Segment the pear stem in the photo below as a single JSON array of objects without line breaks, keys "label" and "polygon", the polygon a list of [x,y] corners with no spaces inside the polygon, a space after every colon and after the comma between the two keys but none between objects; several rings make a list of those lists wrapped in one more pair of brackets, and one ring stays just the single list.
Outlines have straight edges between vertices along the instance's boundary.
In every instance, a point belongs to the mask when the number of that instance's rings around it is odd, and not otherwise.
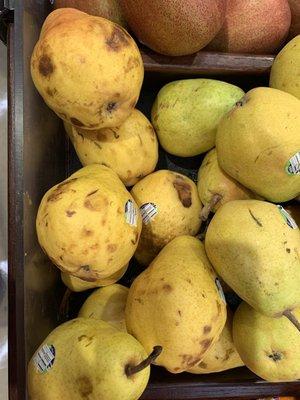
[{"label": "pear stem", "polygon": [[202,221],[206,221],[207,220],[210,213],[221,199],[222,199],[222,196],[219,194],[214,194],[211,199],[209,203],[208,203],[202,208],[201,213],[201,217]]},{"label": "pear stem", "polygon": [[127,365],[125,368],[125,372],[128,377],[141,371],[146,368],[155,361],[157,357],[161,354],[162,350],[162,346],[155,346],[153,349],[153,350],[149,356],[139,364],[135,366],[131,365]]},{"label": "pear stem", "polygon": [[69,302],[72,291],[68,288],[66,288],[66,289],[59,307],[59,320],[62,321],[66,320],[68,316],[69,310]]},{"label": "pear stem", "polygon": [[286,312],[285,310],[283,314],[286,318],[290,319],[289,320],[298,330],[300,333],[300,322],[295,316],[292,312],[291,310],[286,310]]}]

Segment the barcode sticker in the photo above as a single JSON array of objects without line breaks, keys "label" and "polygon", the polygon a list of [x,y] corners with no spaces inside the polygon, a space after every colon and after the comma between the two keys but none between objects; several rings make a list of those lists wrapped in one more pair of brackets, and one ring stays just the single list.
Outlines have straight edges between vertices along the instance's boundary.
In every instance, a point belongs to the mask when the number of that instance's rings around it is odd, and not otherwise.
[{"label": "barcode sticker", "polygon": [[137,210],[132,200],[128,200],[125,205],[125,218],[127,223],[132,226],[137,226]]},{"label": "barcode sticker", "polygon": [[226,304],[226,301],[223,289],[219,279],[220,278],[216,278],[215,281],[215,283],[217,287],[219,294],[223,302]]},{"label": "barcode sticker", "polygon": [[291,216],[281,205],[277,205],[278,208],[286,223],[289,227],[293,229],[297,229],[298,228],[297,224],[293,218]]},{"label": "barcode sticker", "polygon": [[151,221],[158,212],[157,206],[153,203],[144,203],[140,208],[140,210],[143,222],[146,225],[151,222]]},{"label": "barcode sticker", "polygon": [[44,344],[40,349],[39,348],[34,358],[34,363],[36,367],[39,372],[44,373],[51,369],[54,363],[55,359],[55,349],[53,345]]},{"label": "barcode sticker", "polygon": [[300,174],[300,151],[299,151],[292,157],[290,159],[287,163],[285,169],[288,175],[296,175]]}]

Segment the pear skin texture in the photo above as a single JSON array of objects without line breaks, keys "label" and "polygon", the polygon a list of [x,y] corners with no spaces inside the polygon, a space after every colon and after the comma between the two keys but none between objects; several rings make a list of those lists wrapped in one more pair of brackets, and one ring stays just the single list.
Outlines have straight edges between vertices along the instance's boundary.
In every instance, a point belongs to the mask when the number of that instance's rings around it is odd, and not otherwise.
[{"label": "pear skin texture", "polygon": [[298,0],[289,0],[290,9],[291,9],[292,18],[290,30],[289,34],[289,38],[291,39],[296,36],[300,34],[300,4]]},{"label": "pear skin texture", "polygon": [[299,228],[291,228],[277,206],[267,202],[256,200],[237,200],[227,203],[218,210],[209,225],[205,239],[205,248],[209,259],[217,272],[228,285],[245,301],[258,311],[270,317],[280,317],[285,310],[292,310],[300,305],[300,257],[300,233]]},{"label": "pear skin texture", "polygon": [[192,54],[203,48],[210,42],[220,29],[224,20],[226,8],[226,0],[153,0],[149,1],[141,0],[120,0],[121,6],[128,24],[140,41],[152,49],[159,53],[174,56]]},{"label": "pear skin texture", "polygon": [[121,9],[119,0],[65,0],[55,0],[54,5],[55,8],[73,8],[73,7],[91,15],[93,15],[105,18],[120,25],[124,27],[127,25],[123,14]]},{"label": "pear skin texture", "polygon": [[229,201],[240,199],[249,199],[255,196],[253,193],[226,174],[219,166],[218,162],[216,149],[212,149],[204,158],[198,173],[198,181],[197,185],[200,199],[203,205],[206,206],[210,204],[214,195],[220,195],[221,199],[212,210],[214,212],[222,205]]},{"label": "pear skin texture", "polygon": [[126,332],[125,313],[125,308],[129,289],[126,287],[119,284],[114,284],[96,290],[86,299],[79,312],[78,317],[98,319],[105,321],[112,325],[118,329]]},{"label": "pear skin texture", "polygon": [[149,221],[144,220],[141,236],[135,256],[139,263],[143,265],[148,265],[165,245],[177,236],[186,235],[195,235],[198,233],[201,223],[200,213],[202,208],[195,183],[187,177],[181,174],[166,170],[160,170],[149,175],[141,180],[132,188],[131,193],[137,204],[140,208],[147,203],[151,203],[156,206],[157,212]]},{"label": "pear skin texture", "polygon": [[227,308],[227,319],[226,323],[218,340],[212,347],[204,357],[202,361],[197,365],[187,372],[198,374],[203,374],[214,373],[223,371],[243,366],[244,364],[239,355],[234,345],[232,335],[232,330],[233,316],[231,312]]},{"label": "pear skin texture", "polygon": [[221,118],[233,107],[235,103],[243,97],[244,93],[241,89],[236,86],[221,81],[206,79],[186,79],[172,82],[164,86],[159,92],[153,105],[151,119],[161,145],[168,153],[179,156],[184,157],[194,156],[206,152],[215,146],[215,138],[218,124]]},{"label": "pear skin texture", "polygon": [[227,6],[224,24],[214,39],[208,45],[208,50],[236,53],[265,54],[273,54],[283,43],[288,34],[291,21],[291,12],[287,0],[227,0]]},{"label": "pear skin texture", "polygon": [[127,330],[144,346],[147,352],[151,350],[154,345],[161,345],[164,349],[154,364],[163,366],[172,373],[178,373],[186,371],[200,362],[219,337],[226,321],[226,305],[219,292],[215,282],[216,276],[206,256],[203,244],[195,238],[190,236],[181,236],[176,238],[164,247],[148,268],[135,279],[129,291],[125,312]]},{"label": "pear skin texture", "polygon": [[55,358],[52,367],[43,373],[38,370],[33,356],[28,366],[28,392],[31,400],[80,400],[84,399],[95,400],[118,400],[122,398],[130,400],[136,400],[140,397],[148,382],[150,371],[150,366],[128,378],[124,370],[127,364],[137,365],[148,356],[140,343],[127,333],[120,331],[104,321],[82,318],[77,318],[61,325],[49,334],[40,348],[45,344],[55,346]]},{"label": "pear skin texture", "polygon": [[276,57],[274,61],[271,69],[270,82],[270,87],[278,89],[291,94],[298,98],[300,101],[300,71],[299,67],[300,63],[300,35],[298,35],[287,44],[285,46],[279,53]]},{"label": "pear skin texture", "polygon": [[[270,382],[282,382],[295,381],[300,379],[300,337],[299,332],[285,317],[277,318],[269,318],[256,311],[246,303],[242,302],[234,315],[233,328],[233,337],[235,345],[245,365],[257,375]],[[295,316],[300,320],[300,308],[293,311]]]},{"label": "pear skin texture", "polygon": [[137,46],[127,31],[118,25],[104,18],[89,15],[78,10],[61,8],[54,11],[46,18],[39,39],[34,48],[31,59],[31,75],[36,88],[46,103],[60,118],[78,127],[88,129],[96,129],[119,126],[131,113],[138,99],[143,79],[144,71],[141,56]]},{"label": "pear skin texture", "polygon": [[287,169],[290,159],[300,151],[300,101],[290,94],[271,88],[262,87],[253,89],[246,94],[243,100],[236,105],[220,122],[217,133],[216,144],[219,166],[228,174],[243,185],[264,198],[273,202],[283,202],[297,197],[300,192],[300,174],[290,174]]},{"label": "pear skin texture", "polygon": [[135,109],[120,127],[114,128],[107,128],[95,131],[86,131],[84,132],[68,123],[63,124],[73,144],[77,154],[83,166],[96,163],[104,165],[114,170],[122,181],[127,186],[131,186],[145,176],[154,171],[158,160],[158,141],[154,130],[151,124],[145,116],[139,111]]},{"label": "pear skin texture", "polygon": [[65,272],[61,272],[61,278],[63,282],[71,291],[76,292],[80,292],[104,286],[112,285],[113,284],[120,280],[127,270],[128,264],[126,265],[116,272],[110,276],[106,278],[100,279],[93,282],[89,282],[84,280]]},{"label": "pear skin texture", "polygon": [[[141,217],[137,206],[132,197],[114,171],[104,166],[94,164],[82,168],[61,183],[51,188],[44,196],[39,206],[36,223],[38,239],[42,248],[56,266],[62,270],[89,282],[93,282],[110,277],[127,264],[134,253],[137,247],[142,225]],[[129,221],[125,208],[130,204],[135,213],[135,218]]]}]

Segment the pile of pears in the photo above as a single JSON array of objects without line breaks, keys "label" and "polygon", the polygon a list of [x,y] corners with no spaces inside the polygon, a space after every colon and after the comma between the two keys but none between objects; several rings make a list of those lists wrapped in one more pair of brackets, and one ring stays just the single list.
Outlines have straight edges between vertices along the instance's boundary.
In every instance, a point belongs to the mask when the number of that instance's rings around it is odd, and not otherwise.
[{"label": "pile of pears", "polygon": [[[83,167],[48,190],[41,200],[36,219],[37,238],[43,251],[60,271],[67,297],[94,288],[82,305],[77,317],[60,325],[45,339],[31,359],[28,369],[28,388],[31,400],[81,399],[138,400],[148,384],[151,363],[176,374],[186,372],[199,375],[245,366],[264,379],[272,382],[300,380],[300,232],[295,219],[299,219],[299,211],[292,201],[300,195],[300,96],[296,97],[298,84],[277,87],[286,71],[288,53],[293,61],[296,47],[289,46],[274,64],[271,87],[254,88],[245,94],[238,86],[212,79],[188,79],[169,83],[160,90],[152,107],[151,122],[135,107],[141,88],[143,67],[137,45],[124,29],[110,21],[71,9],[59,9],[50,14],[44,23],[39,40],[33,52],[31,66],[33,81],[47,104],[63,119],[65,128]],[[173,170],[155,170],[158,159],[158,142],[167,153],[181,157],[204,155],[196,182],[186,175]],[[242,301],[235,312],[228,306],[222,285],[239,296]],[[125,279],[118,283],[128,269],[133,280]],[[286,209],[280,204],[290,201]]]}]

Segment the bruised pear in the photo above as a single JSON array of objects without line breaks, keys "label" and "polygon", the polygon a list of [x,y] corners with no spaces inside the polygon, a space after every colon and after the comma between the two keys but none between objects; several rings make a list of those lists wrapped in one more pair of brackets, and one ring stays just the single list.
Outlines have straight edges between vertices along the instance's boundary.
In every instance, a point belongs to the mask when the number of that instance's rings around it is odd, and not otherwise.
[{"label": "bruised pear", "polygon": [[201,212],[202,219],[206,220],[210,212],[215,212],[222,205],[229,201],[239,199],[248,199],[255,196],[251,192],[225,173],[220,167],[218,163],[216,149],[214,149],[207,153],[202,163],[198,173],[198,181],[197,185],[200,199],[204,207]]},{"label": "bruised pear", "polygon": [[135,256],[139,263],[143,265],[148,265],[164,246],[174,238],[181,235],[196,235],[200,227],[201,222],[200,213],[202,208],[195,183],[187,177],[178,173],[166,170],[160,170],[149,175],[133,186],[131,193],[140,209],[143,222],[142,232],[138,247]]},{"label": "bruised pear", "polygon": [[95,163],[105,165],[115,171],[126,186],[131,186],[154,170],[158,160],[158,143],[154,129],[148,119],[138,110],[134,109],[130,116],[119,127],[113,128],[107,128],[95,131],[85,131],[75,127],[68,123],[65,123],[65,128],[73,144],[77,154],[83,166]]},{"label": "bruised pear", "polygon": [[132,197],[114,171],[104,166],[94,164],[84,167],[59,184],[51,188],[44,196],[38,210],[36,225],[38,240],[44,251],[50,258],[54,264],[64,272],[68,272],[78,278],[93,282],[111,277],[129,262],[137,247],[141,229],[141,218],[137,207]]},{"label": "bruised pear", "polygon": [[125,312],[127,330],[144,346],[147,352],[151,351],[152,347],[159,344],[163,347],[163,351],[156,361],[157,365],[163,366],[172,373],[178,373],[189,370],[200,362],[218,339],[226,321],[226,305],[221,287],[205,253],[204,246],[198,239],[190,236],[180,236],[168,243],[145,271],[138,276],[130,287]]},{"label": "bruised pear", "polygon": [[219,372],[239,367],[244,365],[237,351],[233,342],[232,333],[233,314],[227,309],[227,319],[226,323],[218,340],[212,347],[204,357],[202,361],[194,367],[187,372],[197,374],[205,374]]},{"label": "bruised pear", "polygon": [[49,334],[33,356],[28,365],[28,392],[30,400],[80,400],[84,399],[95,400],[119,400],[123,398],[129,400],[138,400],[146,387],[150,373],[150,365],[162,348],[157,348],[148,356],[141,344],[132,336],[115,328],[106,322],[100,320],[84,318],[77,318],[62,324]]},{"label": "bruised pear", "polygon": [[139,50],[131,36],[120,26],[104,18],[93,16],[72,8],[62,8],[54,11],[47,17],[43,25],[39,39],[34,48],[31,59],[31,73],[34,84],[48,106],[61,118],[77,127],[88,129],[96,129],[119,126],[130,115],[138,99],[143,79],[143,64]]}]

